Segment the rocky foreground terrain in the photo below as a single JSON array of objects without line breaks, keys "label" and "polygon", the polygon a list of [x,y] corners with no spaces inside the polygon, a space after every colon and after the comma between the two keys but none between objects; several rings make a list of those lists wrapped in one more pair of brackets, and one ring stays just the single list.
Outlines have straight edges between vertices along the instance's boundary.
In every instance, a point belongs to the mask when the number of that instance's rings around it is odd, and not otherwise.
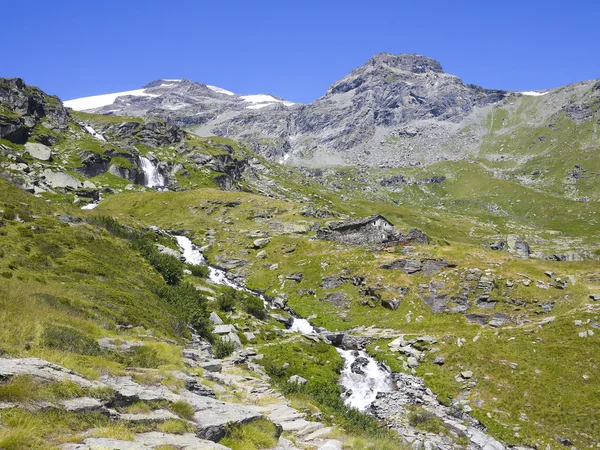
[{"label": "rocky foreground terrain", "polygon": [[[598,233],[598,88],[590,81],[533,96],[465,86],[428,57],[378,55],[330,88],[325,96],[310,105],[285,105],[281,99],[254,101],[184,80],[162,80],[96,111],[102,114],[69,110],[60,100],[16,78],[0,80],[0,448],[127,449],[399,449],[596,448],[600,443],[598,356],[600,352],[600,237]],[[272,121],[272,142],[256,131],[271,117],[285,117],[314,134],[318,147],[310,154],[308,141],[277,131],[284,122]],[[342,156],[352,166],[314,167],[319,157]],[[218,120],[228,114],[240,126],[221,133]],[[208,116],[185,123],[203,103]],[[290,161],[311,161],[312,167],[281,164]],[[197,126],[218,136],[196,135]],[[405,129],[392,140],[380,136]],[[357,122],[355,111],[370,111]],[[439,130],[439,152],[432,136]]]}]

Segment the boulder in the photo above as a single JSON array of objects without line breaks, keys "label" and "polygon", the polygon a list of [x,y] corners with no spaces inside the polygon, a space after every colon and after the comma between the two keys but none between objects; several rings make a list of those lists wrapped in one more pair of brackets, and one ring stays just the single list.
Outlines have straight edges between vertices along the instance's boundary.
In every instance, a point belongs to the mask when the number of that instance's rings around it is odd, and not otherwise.
[{"label": "boulder", "polygon": [[270,238],[260,238],[253,241],[253,247],[256,249],[260,249],[264,247],[270,242]]},{"label": "boulder", "polygon": [[302,281],[304,275],[301,273],[295,273],[286,276],[286,279],[294,281],[299,283],[300,282]]},{"label": "boulder", "polygon": [[489,322],[489,326],[494,327],[499,327],[503,325],[507,318],[506,314],[502,313],[495,313],[491,321]]},{"label": "boulder", "polygon": [[222,324],[224,325],[218,325],[214,327],[213,332],[215,334],[221,335],[225,335],[231,333],[235,333],[236,329],[234,325],[228,324],[229,325]]},{"label": "boulder", "polygon": [[211,322],[215,325],[222,325],[223,323],[223,321],[217,313],[213,311],[210,315],[209,318]]},{"label": "boulder", "polygon": [[302,385],[306,384],[309,381],[304,378],[298,375],[293,375],[288,379],[288,383]]},{"label": "boulder", "polygon": [[52,161],[52,150],[45,145],[37,143],[33,143],[27,142],[24,147],[26,152],[32,157],[39,160],[46,161]]},{"label": "boulder", "polygon": [[222,368],[222,366],[220,362],[216,360],[211,360],[203,362],[202,362],[198,365],[204,370],[210,372],[221,372]]},{"label": "boulder", "polygon": [[517,235],[512,234],[507,236],[507,243],[508,251],[522,257],[528,257],[531,252],[528,243],[520,239]]},{"label": "boulder", "polygon": [[53,172],[49,170],[44,170],[41,176],[45,178],[45,182],[53,188],[62,188],[79,189],[82,185],[82,183],[74,177],[66,173],[62,172]]},{"label": "boulder", "polygon": [[400,302],[401,301],[397,299],[393,299],[391,300],[382,300],[381,302],[382,306],[388,309],[393,310],[397,310],[399,306]]},{"label": "boulder", "polygon": [[68,400],[61,401],[61,405],[66,411],[73,412],[82,413],[98,411],[104,411],[104,406],[99,401],[93,398],[87,397],[81,397]]}]

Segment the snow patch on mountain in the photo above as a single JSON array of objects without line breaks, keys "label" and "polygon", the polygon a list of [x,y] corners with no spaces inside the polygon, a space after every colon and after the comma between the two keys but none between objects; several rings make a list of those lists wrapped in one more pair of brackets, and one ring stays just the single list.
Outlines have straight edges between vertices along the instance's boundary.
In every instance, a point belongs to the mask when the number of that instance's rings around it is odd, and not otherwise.
[{"label": "snow patch on mountain", "polygon": [[207,87],[208,88],[217,93],[221,93],[222,94],[231,96],[236,94],[232,92],[222,88],[210,85],[206,85]]},{"label": "snow patch on mountain", "polygon": [[293,102],[285,101],[277,98],[271,95],[265,94],[257,94],[253,95],[244,95],[239,97],[246,102],[251,103],[251,105],[247,106],[246,109],[260,109],[271,105],[280,103],[286,106],[291,106],[295,104]]},{"label": "snow patch on mountain", "polygon": [[92,109],[113,104],[118,97],[127,96],[157,97],[159,95],[147,93],[145,89],[139,89],[135,90],[121,92],[93,96],[70,100],[64,102],[65,106],[77,111],[80,111]]},{"label": "snow patch on mountain", "polygon": [[542,96],[547,94],[548,92],[527,91],[526,91],[520,93],[523,95],[526,96]]}]

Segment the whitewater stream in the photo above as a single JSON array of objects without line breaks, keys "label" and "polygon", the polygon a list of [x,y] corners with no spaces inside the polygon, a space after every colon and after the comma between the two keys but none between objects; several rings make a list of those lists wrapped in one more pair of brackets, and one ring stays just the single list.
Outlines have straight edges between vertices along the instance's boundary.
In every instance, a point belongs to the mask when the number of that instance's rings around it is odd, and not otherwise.
[{"label": "whitewater stream", "polygon": [[[477,420],[467,415],[463,416],[463,420],[458,420],[451,409],[439,403],[434,394],[426,388],[423,379],[414,376],[401,373],[392,374],[386,365],[377,361],[362,350],[345,350],[335,347],[344,361],[344,365],[339,382],[344,389],[343,395],[345,404],[362,412],[366,411],[387,422],[396,431],[417,446],[447,450],[456,448],[453,444],[449,444],[441,437],[434,433],[416,435],[413,427],[404,421],[399,424],[397,417],[405,408],[406,404],[411,404],[415,400],[443,421],[445,426],[453,430],[459,430],[461,434],[469,439],[468,450],[506,450],[505,446],[487,433]],[[184,236],[174,236],[187,263],[195,265],[203,265],[208,263],[197,246]],[[266,307],[269,306],[264,296],[230,280],[223,270],[209,266],[209,279],[214,283],[228,286],[237,290],[250,293],[262,299]],[[319,335],[307,319],[293,318],[290,328],[290,332],[297,332],[307,335]],[[377,394],[383,394],[379,399]]]},{"label": "whitewater stream", "polygon": [[[345,363],[340,383],[346,389],[345,402],[348,406],[364,411],[375,399],[378,392],[389,392],[391,388],[390,373],[389,369],[376,361],[364,351],[358,351],[337,349]],[[187,264],[196,265],[207,265],[206,260],[196,245],[192,243],[190,239],[184,236],[174,236]],[[228,279],[225,271],[209,266],[209,279],[214,283],[228,286],[240,291],[247,292],[260,298],[267,304],[264,296],[237,284]],[[311,324],[305,319],[294,318],[289,331],[310,335],[317,333]]]},{"label": "whitewater stream", "polygon": [[144,173],[145,177],[145,185],[148,187],[160,187],[165,185],[165,179],[160,173],[155,165],[146,157],[140,156],[141,167]]}]

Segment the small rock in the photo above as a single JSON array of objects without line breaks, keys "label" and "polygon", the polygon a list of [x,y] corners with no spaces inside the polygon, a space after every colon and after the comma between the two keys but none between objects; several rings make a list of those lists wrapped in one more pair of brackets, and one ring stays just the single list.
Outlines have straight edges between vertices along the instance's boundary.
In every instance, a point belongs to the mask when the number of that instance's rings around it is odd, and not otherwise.
[{"label": "small rock", "polygon": [[469,379],[473,376],[473,372],[469,370],[465,371],[462,371],[460,375],[465,379]]},{"label": "small rock", "polygon": [[307,383],[309,381],[304,378],[298,375],[292,375],[288,380],[289,383],[294,384],[303,385]]},{"label": "small rock", "polygon": [[210,372],[221,372],[222,368],[222,366],[220,362],[215,360],[211,360],[203,362],[202,362],[198,365],[203,369]]},{"label": "small rock", "polygon": [[218,325],[214,327],[213,333],[216,334],[223,335],[236,332],[235,326],[230,324],[228,325]]},{"label": "small rock", "polygon": [[589,296],[591,300],[596,301],[600,301],[600,294],[592,294]]},{"label": "small rock", "polygon": [[270,238],[260,238],[253,241],[253,246],[255,249],[259,249],[264,247],[270,242]]},{"label": "small rock", "polygon": [[103,409],[103,405],[97,400],[93,398],[87,397],[78,398],[67,400],[62,401],[61,404],[66,411],[82,413],[87,412],[97,411]]},{"label": "small rock", "polygon": [[445,364],[445,358],[440,355],[439,355],[434,358],[433,363],[440,366]]},{"label": "small rock", "polygon": [[273,271],[273,270],[277,270],[279,268],[279,264],[276,263],[271,265],[270,264],[269,269]]},{"label": "small rock", "polygon": [[412,368],[416,368],[418,365],[418,360],[414,356],[410,356],[407,360],[408,367]]},{"label": "small rock", "polygon": [[546,276],[547,276],[552,279],[556,278],[555,277],[555,273],[550,271],[545,271],[547,272],[544,272]]},{"label": "small rock", "polygon": [[256,254],[256,258],[261,259],[265,259],[267,255],[265,250],[261,250]]},{"label": "small rock", "polygon": [[381,302],[382,306],[388,309],[393,310],[397,310],[399,306],[400,302],[401,301],[397,299],[393,299],[391,300],[382,300]]},{"label": "small rock", "polygon": [[213,311],[210,315],[209,318],[211,322],[215,325],[222,325],[223,323],[223,321],[217,313]]},{"label": "small rock", "polygon": [[299,283],[300,282],[302,281],[304,275],[301,273],[296,273],[288,275],[285,278]]}]

